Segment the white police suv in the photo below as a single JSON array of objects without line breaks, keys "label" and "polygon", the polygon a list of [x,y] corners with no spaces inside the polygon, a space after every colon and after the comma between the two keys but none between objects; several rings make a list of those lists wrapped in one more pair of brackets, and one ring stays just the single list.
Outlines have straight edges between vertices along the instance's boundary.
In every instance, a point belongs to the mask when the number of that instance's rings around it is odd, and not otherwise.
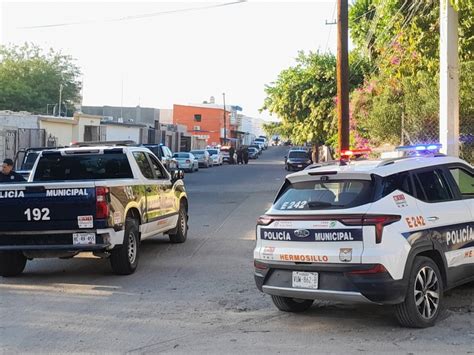
[{"label": "white police suv", "polygon": [[404,327],[426,327],[434,325],[443,308],[443,292],[458,285],[474,280],[474,168],[461,159],[436,155],[337,164],[317,167],[288,175],[272,206],[257,222],[257,240],[254,252],[255,278],[258,289],[272,296],[275,306],[282,311],[300,312],[309,308],[315,299],[395,305],[397,318]]}]

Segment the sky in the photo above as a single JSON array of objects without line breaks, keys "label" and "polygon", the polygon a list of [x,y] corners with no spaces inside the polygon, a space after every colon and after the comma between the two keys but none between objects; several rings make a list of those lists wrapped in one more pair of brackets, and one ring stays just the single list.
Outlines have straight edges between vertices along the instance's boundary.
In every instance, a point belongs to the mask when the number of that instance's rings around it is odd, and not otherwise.
[{"label": "sky", "polygon": [[[83,105],[114,105],[171,108],[173,104],[200,103],[214,95],[217,104],[222,104],[222,93],[226,93],[226,104],[240,105],[247,116],[276,119],[267,112],[258,113],[265,97],[264,86],[274,81],[282,70],[294,65],[298,51],[336,51],[336,25],[325,25],[335,19],[335,0],[294,2],[250,1],[223,6],[211,7],[237,1],[209,2],[150,2],[100,2],[88,1],[78,2],[10,1],[0,0],[0,44],[32,42],[46,48],[52,48],[73,56],[83,73]],[[66,24],[62,26],[42,27],[58,24]]]}]

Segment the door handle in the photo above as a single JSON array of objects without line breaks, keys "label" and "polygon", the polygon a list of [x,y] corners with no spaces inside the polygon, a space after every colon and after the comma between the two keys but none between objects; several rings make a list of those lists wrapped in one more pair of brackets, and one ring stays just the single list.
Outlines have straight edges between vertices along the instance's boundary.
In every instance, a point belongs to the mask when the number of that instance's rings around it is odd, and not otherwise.
[{"label": "door handle", "polygon": [[427,220],[433,222],[439,220],[439,217],[435,216],[430,216],[432,217],[428,217]]}]

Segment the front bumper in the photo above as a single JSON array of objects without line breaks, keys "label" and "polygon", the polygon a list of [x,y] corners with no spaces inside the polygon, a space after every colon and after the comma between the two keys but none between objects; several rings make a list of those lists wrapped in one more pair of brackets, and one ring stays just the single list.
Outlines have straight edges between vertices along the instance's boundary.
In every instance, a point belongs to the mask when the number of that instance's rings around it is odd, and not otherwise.
[{"label": "front bumper", "polygon": [[[307,299],[317,299],[353,303],[397,304],[403,302],[408,284],[403,280],[395,280],[386,272],[370,274],[351,274],[352,271],[370,270],[374,268],[376,264],[336,264],[282,263],[275,262],[269,263],[258,260],[254,275],[257,288],[264,293],[285,297]],[[292,271],[300,271],[319,272],[319,289],[292,288]]]},{"label": "front bumper", "polygon": [[[25,231],[2,233],[0,235],[0,251],[72,251],[89,251],[108,250],[112,249],[115,245],[119,245],[123,244],[124,230],[116,231],[112,228],[105,228],[107,229],[85,230],[43,231]],[[96,237],[96,244],[73,245],[73,233],[95,233]]]}]

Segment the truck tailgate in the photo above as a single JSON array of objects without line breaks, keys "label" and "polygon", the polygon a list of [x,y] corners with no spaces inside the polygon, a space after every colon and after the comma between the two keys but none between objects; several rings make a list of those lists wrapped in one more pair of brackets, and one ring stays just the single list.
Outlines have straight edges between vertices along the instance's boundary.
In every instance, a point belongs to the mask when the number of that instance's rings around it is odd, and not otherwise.
[{"label": "truck tailgate", "polygon": [[106,224],[105,220],[95,221],[96,206],[95,187],[94,183],[86,182],[77,182],[71,183],[43,183],[13,184],[0,186],[0,228],[0,233],[22,231],[55,231],[100,228]]}]

